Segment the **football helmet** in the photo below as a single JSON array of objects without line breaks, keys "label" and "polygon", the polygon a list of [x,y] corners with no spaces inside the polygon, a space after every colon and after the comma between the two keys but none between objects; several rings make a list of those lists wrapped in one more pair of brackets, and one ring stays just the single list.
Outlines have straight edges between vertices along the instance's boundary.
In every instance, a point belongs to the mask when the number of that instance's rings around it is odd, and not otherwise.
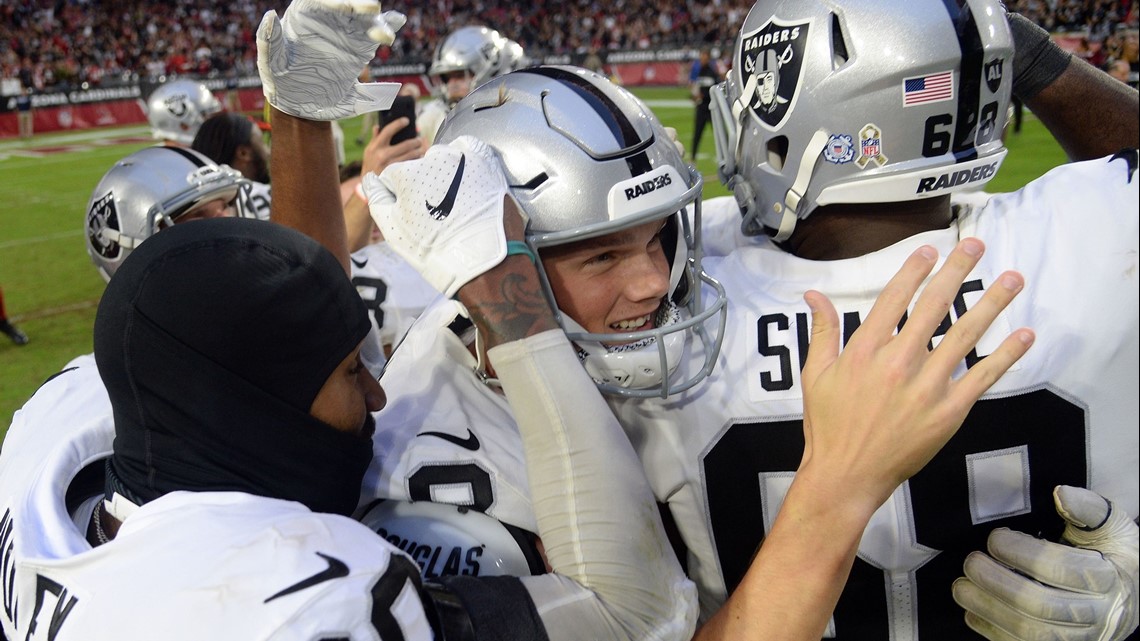
[{"label": "football helmet", "polygon": [[153,91],[147,99],[146,104],[147,117],[152,129],[152,135],[155,139],[170,140],[187,146],[191,144],[200,126],[210,115],[222,111],[222,105],[204,84],[191,80],[176,80],[162,85]]},{"label": "football helmet", "polygon": [[496,31],[484,26],[467,26],[452,32],[437,46],[428,70],[428,75],[433,83],[433,90],[446,101],[446,83],[442,82],[441,75],[461,71],[471,74],[471,85],[473,89],[493,77],[500,66],[501,43],[505,39]]},{"label": "football helmet", "polygon": [[[465,134],[477,136],[499,153],[512,194],[529,219],[525,240],[537,257],[544,293],[589,373],[604,393],[623,396],[664,396],[690,388],[709,374],[718,354],[724,328],[726,299],[722,286],[701,269],[700,200],[703,179],[683,159],[659,121],[639,99],[599,74],[571,66],[543,66],[517,71],[488,82],[459,103],[444,122],[436,140],[445,143]],[[669,289],[653,329],[623,333],[590,333],[559,309],[540,257],[542,248],[603,236],[655,220],[670,220],[662,240],[671,263]],[[692,334],[704,343],[705,362],[701,371],[682,381],[670,381]],[[717,295],[707,307],[702,303],[702,281]],[[713,335],[705,322],[719,314],[719,327]]]},{"label": "football helmet", "polygon": [[524,50],[521,44],[508,38],[500,37],[499,42],[499,58],[498,63],[492,74],[494,78],[521,69],[531,66],[532,62],[526,55]]},{"label": "football helmet", "polygon": [[245,216],[238,193],[247,183],[240,173],[226,165],[218,165],[199,153],[187,148],[156,146],[142,149],[118,161],[104,176],[93,191],[86,210],[85,227],[86,246],[90,257],[104,279],[108,281],[128,254],[141,243],[159,230],[177,223],[180,216],[202,203],[217,199],[232,200],[240,216]]},{"label": "football helmet", "polygon": [[969,0],[955,4],[931,0],[879,0],[840,2],[817,0],[760,0],[753,5],[736,40],[732,68],[727,79],[711,92],[719,177],[733,191],[744,217],[742,228],[747,235],[769,234],[782,241],[817,207],[830,204],[906,201],[981,187],[995,174],[1006,154],[1000,137],[1007,121],[1012,81],[1013,41],[999,0]]},{"label": "football helmet", "polygon": [[420,567],[424,578],[431,579],[447,575],[496,576],[523,576],[543,574],[546,566],[536,545],[536,537],[522,529],[505,524],[484,513],[455,505],[422,501],[379,500],[365,507],[359,520],[382,537],[411,556]]}]

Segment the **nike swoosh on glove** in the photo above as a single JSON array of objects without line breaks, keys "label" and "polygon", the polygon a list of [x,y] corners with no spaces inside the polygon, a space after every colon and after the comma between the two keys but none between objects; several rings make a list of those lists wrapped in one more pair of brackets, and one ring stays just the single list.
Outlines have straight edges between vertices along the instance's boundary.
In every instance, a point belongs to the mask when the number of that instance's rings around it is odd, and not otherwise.
[{"label": "nike swoosh on glove", "polygon": [[358,76],[374,57],[379,44],[390,44],[406,19],[405,15],[392,11],[381,13],[377,0],[294,0],[280,20],[273,9],[265,13],[257,32],[258,67],[266,100],[281,112],[312,120],[335,120],[390,107],[400,87],[400,83],[359,83]]},{"label": "nike swoosh on glove", "polygon": [[391,164],[379,175],[368,173],[362,177],[362,188],[369,202],[370,212],[387,242],[437,290],[451,297],[466,283],[497,265],[505,258],[507,249],[503,223],[504,199],[509,193],[500,161],[491,148],[473,136],[460,136],[450,143],[433,145],[423,158]]},{"label": "nike swoosh on glove", "polygon": [[1049,542],[1001,527],[990,533],[987,546],[989,555],[973,551],[964,563],[965,576],[953,584],[954,600],[965,609],[968,626],[992,641],[1049,639],[1063,641],[1121,641],[1137,629],[1138,546],[1140,542],[1140,531],[1128,515],[1115,510],[1111,502],[1095,493],[1078,487],[1058,486],[1053,493],[1057,511],[1067,523],[1062,539],[1068,545]]}]

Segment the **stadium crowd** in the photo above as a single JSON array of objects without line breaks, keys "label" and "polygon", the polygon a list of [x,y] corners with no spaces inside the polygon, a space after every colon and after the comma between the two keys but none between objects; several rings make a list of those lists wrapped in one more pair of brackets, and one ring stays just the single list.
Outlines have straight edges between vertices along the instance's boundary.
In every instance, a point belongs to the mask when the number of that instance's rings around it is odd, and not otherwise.
[{"label": "stadium crowd", "polygon": [[[202,77],[256,74],[254,32],[263,12],[278,5],[264,0],[164,2],[145,0],[112,3],[108,0],[62,0],[52,3],[21,0],[0,4],[0,76],[37,91],[97,85],[115,79],[134,80],[183,75]],[[535,60],[557,56],[579,65],[593,52],[714,47],[731,42],[751,3],[740,0],[668,2],[664,0],[575,0],[557,3],[529,3],[506,0],[439,0],[428,4],[387,4],[409,16],[402,36],[391,48],[382,47],[377,57],[385,63],[424,63],[441,37],[463,24],[488,24],[520,43]],[[1123,57],[1136,73],[1137,59],[1134,35],[1131,50],[1117,26],[1138,27],[1137,3],[1129,0],[1012,0],[1008,5],[1051,31],[1086,32],[1092,50],[1084,57],[1099,67]]]}]

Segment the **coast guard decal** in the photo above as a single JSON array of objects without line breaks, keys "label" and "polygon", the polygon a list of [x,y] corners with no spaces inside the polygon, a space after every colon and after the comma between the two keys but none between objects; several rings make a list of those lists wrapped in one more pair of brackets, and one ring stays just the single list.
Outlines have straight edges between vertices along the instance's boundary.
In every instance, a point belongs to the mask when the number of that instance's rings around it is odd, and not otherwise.
[{"label": "coast guard decal", "polygon": [[745,84],[742,100],[747,101],[747,106],[769,129],[779,129],[794,104],[803,69],[803,56],[810,23],[791,24],[774,17],[759,28],[743,35],[740,40],[740,57]]}]

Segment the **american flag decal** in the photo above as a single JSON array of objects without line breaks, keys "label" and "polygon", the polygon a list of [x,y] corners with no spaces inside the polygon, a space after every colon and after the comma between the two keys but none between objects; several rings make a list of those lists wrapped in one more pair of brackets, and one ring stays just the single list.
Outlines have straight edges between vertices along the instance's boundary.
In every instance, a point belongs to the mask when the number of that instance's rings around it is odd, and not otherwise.
[{"label": "american flag decal", "polygon": [[939,73],[904,79],[903,84],[903,106],[907,107],[950,100],[954,98],[953,71],[947,71]]}]

